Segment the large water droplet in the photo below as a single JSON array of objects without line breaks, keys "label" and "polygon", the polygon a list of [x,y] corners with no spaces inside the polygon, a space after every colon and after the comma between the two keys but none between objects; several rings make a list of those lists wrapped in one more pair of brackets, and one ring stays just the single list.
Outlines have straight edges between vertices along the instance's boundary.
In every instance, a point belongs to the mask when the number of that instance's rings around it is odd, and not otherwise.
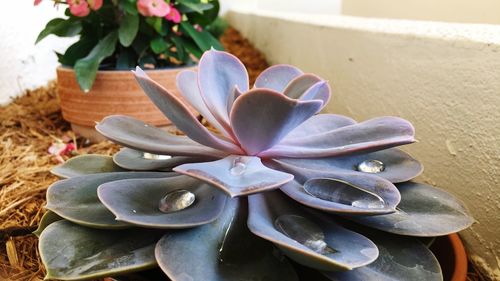
[{"label": "large water droplet", "polygon": [[384,171],[385,167],[384,163],[378,160],[366,160],[358,164],[357,169],[359,171],[367,173],[379,173],[383,171]]},{"label": "large water droplet", "polygon": [[146,152],[143,153],[143,158],[149,160],[166,160],[172,158],[170,155],[162,155],[154,154]]},{"label": "large water droplet", "polygon": [[195,196],[192,192],[185,190],[175,190],[168,193],[160,200],[159,205],[159,210],[164,213],[169,213],[182,210],[187,208],[193,204],[195,200]]},{"label": "large water droplet", "polygon": [[310,195],[323,200],[329,201],[364,209],[379,209],[385,207],[385,202],[379,195],[350,184],[346,182],[334,179],[322,178],[308,180],[304,185],[304,190]]},{"label": "large water droplet", "polygon": [[231,175],[235,176],[239,176],[243,174],[244,173],[246,169],[246,165],[240,157],[236,157],[233,161],[233,164],[230,170]]},{"label": "large water droplet", "polygon": [[276,229],[295,241],[320,254],[325,255],[336,253],[337,251],[329,246],[324,240],[325,236],[321,228],[317,225],[304,217],[296,215],[281,215],[274,222]]}]

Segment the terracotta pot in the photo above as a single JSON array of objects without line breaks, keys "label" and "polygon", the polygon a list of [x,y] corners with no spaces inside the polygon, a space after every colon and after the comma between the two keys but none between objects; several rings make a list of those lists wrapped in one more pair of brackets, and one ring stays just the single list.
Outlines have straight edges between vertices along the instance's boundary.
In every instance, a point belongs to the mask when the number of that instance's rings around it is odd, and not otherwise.
[{"label": "terracotta pot", "polygon": [[459,236],[456,233],[445,236],[439,237],[438,236],[430,248],[433,252],[440,263],[443,272],[443,276],[445,281],[465,281],[467,277],[467,271],[468,261],[466,253],[463,245]]},{"label": "terracotta pot", "polygon": [[[119,114],[131,116],[139,119],[149,124],[157,126],[166,126],[171,123],[156,107],[144,93],[135,79],[131,71],[98,71],[94,84],[90,92],[84,93],[79,87],[73,69],[65,67],[57,67],[57,88],[60,101],[63,118],[71,123],[73,131],[93,142],[104,140],[104,138],[94,130],[94,125],[108,115]],[[149,70],[145,72],[152,78],[180,98],[180,95],[176,87],[175,78],[180,71],[188,69],[196,69],[196,66],[192,66],[155,70]]]}]

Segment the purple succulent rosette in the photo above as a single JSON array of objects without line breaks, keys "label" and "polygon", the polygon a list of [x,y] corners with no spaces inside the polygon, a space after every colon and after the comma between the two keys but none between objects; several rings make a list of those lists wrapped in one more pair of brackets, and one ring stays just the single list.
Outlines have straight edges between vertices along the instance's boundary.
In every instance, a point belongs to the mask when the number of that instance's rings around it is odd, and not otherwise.
[{"label": "purple succulent rosette", "polygon": [[434,256],[419,239],[453,233],[469,227],[474,221],[462,203],[446,192],[428,185],[409,181],[422,172],[422,165],[410,155],[394,147],[414,142],[414,128],[408,121],[395,117],[379,117],[359,123],[345,116],[319,113],[330,100],[331,89],[325,80],[289,65],[275,65],[262,72],[251,89],[246,69],[236,57],[228,53],[212,50],[205,53],[200,60],[198,72],[187,70],[177,76],[177,85],[183,96],[218,132],[209,131],[188,109],[187,105],[150,78],[138,67],[134,73],[144,91],[185,136],[173,135],[128,116],[108,116],[95,128],[109,139],[125,147],[113,157],[91,155],[74,158],[53,170],[55,174],[67,178],[52,185],[47,192],[47,212],[39,229],[41,257],[47,268],[47,277],[68,280],[86,279],[138,271],[158,265],[171,280],[310,280],[297,273],[305,266],[326,280],[442,280],[441,269]]}]

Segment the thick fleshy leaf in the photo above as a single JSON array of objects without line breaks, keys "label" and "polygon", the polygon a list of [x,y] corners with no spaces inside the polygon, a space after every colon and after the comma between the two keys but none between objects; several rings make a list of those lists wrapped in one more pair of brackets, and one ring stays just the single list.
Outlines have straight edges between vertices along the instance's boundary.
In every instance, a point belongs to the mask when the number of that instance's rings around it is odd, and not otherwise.
[{"label": "thick fleshy leaf", "polygon": [[98,131],[107,138],[114,142],[133,149],[146,152],[163,155],[182,156],[205,156],[220,157],[228,154],[218,150],[204,146],[196,142],[185,136],[179,136],[171,134],[165,131],[128,116],[113,115],[105,118],[95,127]]},{"label": "thick fleshy leaf", "polygon": [[74,157],[59,165],[58,165],[51,169],[51,173],[59,177],[64,178],[70,178],[89,174],[102,173],[116,172],[120,172],[124,171],[124,169],[116,165],[113,161],[112,157],[103,155],[89,154]]},{"label": "thick fleshy leaf", "polygon": [[329,85],[326,81],[320,81],[313,85],[300,96],[299,100],[322,100],[323,102],[323,107],[327,105],[330,99],[331,95],[331,89]]},{"label": "thick fleshy leaf", "polygon": [[425,184],[412,182],[397,184],[397,186],[401,194],[402,199],[397,208],[397,212],[392,214],[368,217],[348,217],[358,223],[384,231],[402,235],[426,237],[433,236],[441,236],[460,231],[470,226],[474,221],[465,207],[463,203],[447,192]]},{"label": "thick fleshy leaf", "polygon": [[206,161],[216,159],[212,157],[205,157],[201,156],[197,157],[179,156],[170,157],[161,155],[150,154],[135,150],[127,148],[123,148],[113,156],[113,161],[119,166],[126,169],[130,170],[143,171],[160,170],[167,171],[172,169],[172,168],[185,163],[192,163]]},{"label": "thick fleshy leaf", "polygon": [[288,84],[295,78],[303,74],[303,72],[297,68],[290,65],[280,64],[278,65],[274,65],[261,72],[257,78],[254,85],[255,88],[265,88],[273,90],[279,92],[283,92]]},{"label": "thick fleshy leaf", "polygon": [[64,219],[55,213],[49,210],[47,210],[42,217],[39,223],[37,229],[32,233],[35,234],[39,238],[42,232],[46,227],[52,223]]},{"label": "thick fleshy leaf", "polygon": [[89,227],[100,228],[125,228],[131,225],[122,222],[116,221],[114,215],[98,200],[97,191],[98,186],[104,183],[117,180],[137,178],[156,178],[173,176],[175,173],[143,172],[117,172],[115,173],[105,173],[72,178],[59,181],[50,186],[47,191],[47,203],[46,208],[54,212],[60,216],[75,223]]},{"label": "thick fleshy leaf", "polygon": [[221,189],[232,197],[247,195],[278,188],[293,179],[293,175],[268,168],[262,164],[260,158],[251,156],[244,156],[232,155],[223,159],[211,162],[183,164],[174,168],[174,171],[196,178],[209,183]]},{"label": "thick fleshy leaf", "polygon": [[227,103],[232,92],[235,87],[244,92],[248,91],[249,83],[249,78],[245,67],[238,58],[228,53],[214,50],[211,50],[204,53],[199,62],[198,82],[203,99],[205,103],[213,115],[226,130],[230,132],[229,113],[227,110]]},{"label": "thick fleshy leaf", "polygon": [[315,136],[321,136],[321,134],[326,133],[332,130],[351,125],[356,124],[356,121],[348,117],[340,115],[334,114],[319,114],[313,116],[305,121],[300,125],[290,132],[283,140],[284,143],[288,139],[292,140],[297,138],[301,138]]},{"label": "thick fleshy leaf", "polygon": [[306,211],[299,205],[291,201],[278,191],[274,191],[263,194],[257,194],[249,197],[250,212],[248,222],[249,229],[255,234],[274,243],[288,256],[300,264],[321,270],[350,270],[373,262],[378,257],[378,251],[375,245],[362,235],[346,229],[335,223],[332,218],[320,213],[312,211]]},{"label": "thick fleshy leaf", "polygon": [[246,198],[228,200],[225,210],[217,221],[200,227],[168,233],[157,244],[155,252],[158,263],[164,272],[173,280],[194,280],[231,281],[235,280],[298,281],[296,274],[287,260],[277,254],[271,244],[253,235],[246,226],[247,210]]},{"label": "thick fleshy leaf", "polygon": [[159,84],[148,77],[138,66],[134,73],[137,80],[144,91],[160,110],[166,116],[175,124],[177,128],[183,132],[193,140],[203,145],[220,150],[238,154],[242,150],[229,140],[220,138],[212,133],[205,127],[198,120],[183,103],[179,98],[169,92]]},{"label": "thick fleshy leaf", "polygon": [[231,123],[234,133],[242,147],[249,155],[255,155],[262,151],[271,147],[277,143],[291,131],[313,115],[322,107],[322,100],[300,101],[291,99],[277,92],[265,89],[253,89],[238,98],[234,104],[231,113]]},{"label": "thick fleshy leaf", "polygon": [[394,183],[404,182],[416,177],[423,171],[423,166],[415,159],[408,154],[401,150],[396,148],[391,148],[375,152],[353,155],[322,158],[307,159],[289,158],[274,159],[272,162],[279,163],[281,167],[288,171],[294,170],[298,172],[305,169],[314,170],[318,172],[327,172],[333,170],[356,171],[362,173],[359,166],[371,161],[380,161],[382,164],[382,171],[372,174],[386,179]]},{"label": "thick fleshy leaf", "polygon": [[[205,183],[193,178],[182,175],[173,177],[157,179],[130,179],[110,182],[101,185],[98,189],[98,196],[102,203],[115,215],[117,220],[136,225],[151,228],[187,228],[208,223],[216,219],[220,214],[224,208],[227,196],[220,190],[212,187]],[[168,196],[167,201],[161,200],[168,194],[172,194],[175,192],[182,192],[186,193],[186,190],[189,196],[194,196],[194,201],[187,202],[185,197]],[[179,206],[179,208],[167,213],[161,211],[159,207],[171,207]]]},{"label": "thick fleshy leaf", "polygon": [[321,78],[313,74],[303,74],[290,81],[283,93],[287,96],[293,99],[299,99],[306,91],[319,82],[323,81]]},{"label": "thick fleshy leaf", "polygon": [[294,174],[295,180],[281,187],[282,191],[295,200],[310,207],[333,213],[345,213],[358,215],[361,214],[366,215],[385,214],[394,212],[396,207],[401,199],[399,191],[390,181],[372,174],[362,173],[354,171],[344,170],[333,167],[329,169],[316,170],[304,168],[273,160],[266,162],[266,165],[272,168]]},{"label": "thick fleshy leaf", "polygon": [[379,251],[379,257],[371,264],[350,271],[340,272],[324,272],[323,274],[333,281],[370,281],[389,280],[412,281],[418,280],[427,281],[442,281],[443,279],[439,263],[430,250],[424,245],[413,238],[406,237],[395,235],[389,235],[386,233],[375,232],[372,230],[362,232],[362,234],[367,236],[376,244]]},{"label": "thick fleshy leaf", "polygon": [[237,98],[240,97],[243,93],[239,90],[237,86],[235,86],[231,92],[232,93],[228,96],[227,107],[227,111],[230,113],[232,109],[234,103]]},{"label": "thick fleshy leaf", "polygon": [[194,71],[190,70],[186,70],[179,73],[176,78],[176,83],[177,87],[180,91],[183,96],[205,119],[227,137],[230,137],[230,135],[226,130],[215,118],[206,105],[202,97],[198,84],[198,74]]},{"label": "thick fleshy leaf", "polygon": [[288,139],[263,152],[259,153],[259,156],[272,158],[277,157],[306,158],[313,158],[344,155],[350,153],[354,153],[371,152],[414,142],[414,129],[410,122],[403,119],[395,117],[379,117],[348,126],[343,127],[318,135],[308,137],[293,139]]},{"label": "thick fleshy leaf", "polygon": [[115,231],[94,229],[80,226],[64,220],[50,224],[41,234],[39,244],[40,256],[47,270],[46,279],[73,280],[92,279],[142,270],[156,266],[156,261],[154,255],[154,245],[165,232],[145,229],[134,229]]}]

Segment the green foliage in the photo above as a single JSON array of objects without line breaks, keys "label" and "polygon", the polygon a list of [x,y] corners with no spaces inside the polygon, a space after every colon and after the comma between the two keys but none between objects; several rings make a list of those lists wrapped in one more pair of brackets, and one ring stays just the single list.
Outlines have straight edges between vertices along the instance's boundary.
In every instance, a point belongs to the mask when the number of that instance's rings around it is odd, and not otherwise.
[{"label": "green foliage", "polygon": [[[104,67],[104,62],[106,69],[130,69],[138,65],[159,68],[193,63],[193,59],[201,57],[202,53],[210,48],[223,49],[217,38],[221,35],[226,26],[218,19],[219,5],[218,0],[185,0],[169,1],[182,16],[182,23],[177,23],[170,21],[163,17],[145,16],[138,11],[137,0],[105,0],[102,6],[96,10],[91,10],[87,16],[79,17],[71,14],[69,7],[65,9],[66,18],[57,18],[49,21],[36,40],[36,44],[50,34],[62,37],[79,36],[79,40],[68,48],[64,54],[58,54],[59,62],[65,66],[74,67],[77,76],[77,80],[82,90],[86,91],[90,90],[98,70]],[[58,2],[57,5],[67,7],[65,3]]]}]

